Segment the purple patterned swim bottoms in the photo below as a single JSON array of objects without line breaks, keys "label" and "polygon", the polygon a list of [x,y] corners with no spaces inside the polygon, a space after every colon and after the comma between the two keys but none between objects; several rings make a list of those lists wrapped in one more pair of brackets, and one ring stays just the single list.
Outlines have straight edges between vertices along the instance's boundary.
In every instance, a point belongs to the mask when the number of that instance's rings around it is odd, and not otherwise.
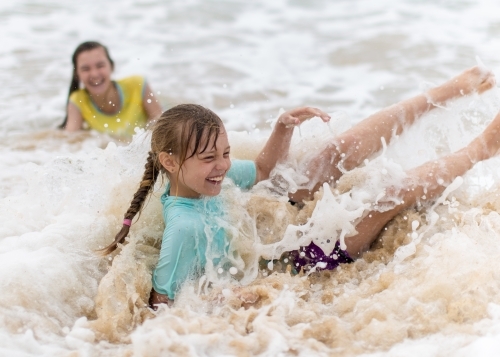
[{"label": "purple patterned swim bottoms", "polygon": [[302,247],[298,250],[290,252],[290,258],[293,260],[294,268],[298,273],[302,269],[306,272],[315,267],[317,271],[324,270],[332,270],[339,266],[339,264],[348,263],[352,263],[354,260],[350,257],[348,253],[340,248],[340,243],[338,240],[334,249],[330,255],[325,255],[322,249],[313,243],[311,242],[308,246]]}]

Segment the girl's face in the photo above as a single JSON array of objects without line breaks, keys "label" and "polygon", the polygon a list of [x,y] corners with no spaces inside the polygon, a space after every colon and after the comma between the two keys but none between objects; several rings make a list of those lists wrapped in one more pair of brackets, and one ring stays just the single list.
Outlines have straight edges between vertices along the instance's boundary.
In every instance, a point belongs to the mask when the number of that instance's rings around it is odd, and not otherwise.
[{"label": "girl's face", "polygon": [[180,171],[177,179],[177,173],[171,174],[171,187],[170,194],[188,198],[198,198],[202,195],[207,196],[215,196],[219,194],[221,190],[221,184],[225,176],[231,165],[229,156],[230,152],[230,148],[227,133],[222,127],[215,144],[211,143],[203,153],[198,153],[185,161]]},{"label": "girl's face", "polygon": [[94,96],[103,94],[107,91],[111,84],[111,80],[112,66],[106,55],[105,51],[102,47],[98,47],[91,50],[82,52],[77,56],[76,67],[78,77],[90,94]]}]

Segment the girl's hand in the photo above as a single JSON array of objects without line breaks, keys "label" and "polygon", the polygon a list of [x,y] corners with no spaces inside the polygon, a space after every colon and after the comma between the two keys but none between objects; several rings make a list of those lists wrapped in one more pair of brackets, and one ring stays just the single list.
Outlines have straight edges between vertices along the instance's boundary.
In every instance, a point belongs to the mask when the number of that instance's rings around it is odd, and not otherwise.
[{"label": "girl's hand", "polygon": [[306,120],[311,119],[309,118],[317,117],[321,118],[324,122],[328,122],[330,120],[330,116],[324,112],[316,108],[308,107],[300,107],[298,108],[292,109],[282,114],[278,119],[278,123],[284,124],[287,128],[292,127],[299,125]]},{"label": "girl's hand", "polygon": [[160,304],[166,304],[170,307],[173,305],[174,301],[169,299],[167,295],[165,295],[158,293],[153,289],[152,289],[150,293],[149,303],[149,307],[153,309],[155,311],[157,310]]}]

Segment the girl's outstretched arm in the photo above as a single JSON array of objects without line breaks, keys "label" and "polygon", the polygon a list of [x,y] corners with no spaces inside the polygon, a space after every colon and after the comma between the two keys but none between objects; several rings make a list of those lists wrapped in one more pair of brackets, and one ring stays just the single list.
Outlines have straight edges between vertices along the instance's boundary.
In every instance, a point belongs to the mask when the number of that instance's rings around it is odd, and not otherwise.
[{"label": "girl's outstretched arm", "polygon": [[270,136],[263,149],[255,160],[257,171],[257,175],[256,182],[267,179],[277,163],[282,161],[287,157],[289,150],[294,127],[299,125],[304,121],[314,117],[319,117],[325,122],[330,121],[330,116],[324,112],[316,108],[308,107],[301,107],[287,111],[280,116]]}]

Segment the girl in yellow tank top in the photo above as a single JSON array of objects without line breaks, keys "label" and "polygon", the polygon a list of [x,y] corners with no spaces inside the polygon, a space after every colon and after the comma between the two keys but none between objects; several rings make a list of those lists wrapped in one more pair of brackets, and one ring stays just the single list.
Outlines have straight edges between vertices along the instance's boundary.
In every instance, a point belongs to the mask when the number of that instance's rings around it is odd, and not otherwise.
[{"label": "girl in yellow tank top", "polygon": [[[144,128],[148,121],[161,114],[161,108],[151,89],[142,76],[132,76],[116,81],[111,81],[111,74],[115,65],[110,57],[106,47],[96,42],[84,42],[78,46],[73,55],[73,76],[68,97],[67,115],[62,127],[69,131],[74,131],[88,128],[122,137],[133,136],[136,128]],[[84,88],[80,90],[80,82]]]}]

